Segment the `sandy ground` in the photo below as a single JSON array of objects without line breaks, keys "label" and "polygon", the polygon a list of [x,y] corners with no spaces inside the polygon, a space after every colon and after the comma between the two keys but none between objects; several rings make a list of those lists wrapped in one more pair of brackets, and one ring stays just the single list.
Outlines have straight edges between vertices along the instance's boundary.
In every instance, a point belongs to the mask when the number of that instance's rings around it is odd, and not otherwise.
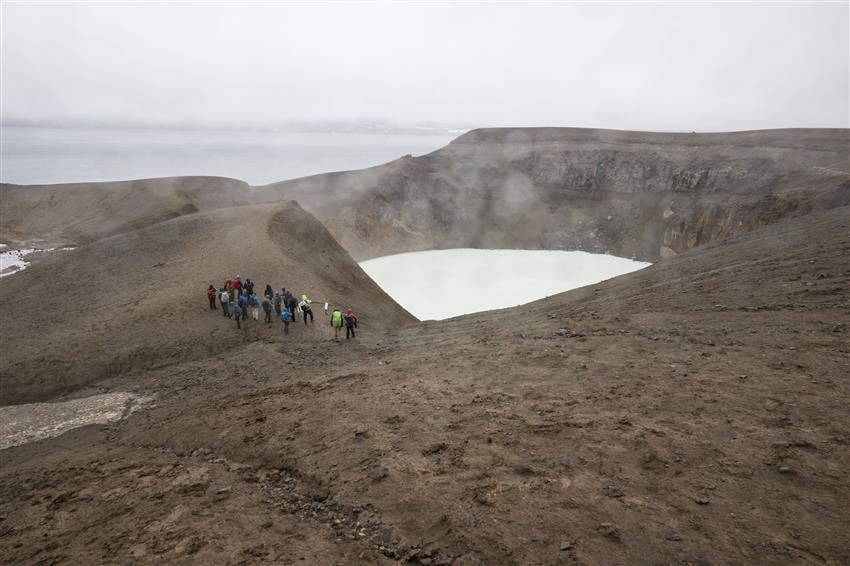
[{"label": "sandy ground", "polygon": [[[81,428],[56,438],[3,451],[0,469],[0,556],[5,563],[228,563],[333,564],[406,562],[424,564],[841,564],[850,562],[848,363],[849,211],[847,207],[779,223],[739,239],[721,241],[625,276],[518,308],[417,325],[377,298],[368,303],[375,311],[353,342],[334,344],[328,325],[299,326],[285,339],[278,328],[254,327],[244,340],[234,328],[218,329],[220,313],[205,312],[204,300],[181,297],[167,332],[233,341],[226,350],[166,358],[143,368],[128,366],[76,392],[128,391],[157,397],[157,405],[114,424]],[[65,259],[88,257],[85,266],[121,262],[103,251],[70,251]],[[16,277],[32,286],[46,285],[38,264]],[[77,365],[90,362],[73,356],[73,343],[57,342],[57,355]],[[163,331],[154,319],[140,318],[135,331],[142,336]],[[198,242],[191,240],[165,261],[184,263]],[[158,280],[160,297],[179,291],[166,277]],[[104,366],[121,354],[108,350],[90,361]],[[357,273],[323,281],[329,292]],[[24,348],[27,367],[41,362]],[[177,223],[186,237],[200,228]],[[122,310],[103,310],[105,322]]]}]

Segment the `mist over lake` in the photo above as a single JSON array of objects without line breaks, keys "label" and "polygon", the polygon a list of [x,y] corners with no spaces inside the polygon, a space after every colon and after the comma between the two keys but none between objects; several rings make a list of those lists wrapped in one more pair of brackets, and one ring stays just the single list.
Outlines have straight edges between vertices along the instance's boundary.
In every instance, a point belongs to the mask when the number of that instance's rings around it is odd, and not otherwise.
[{"label": "mist over lake", "polygon": [[240,179],[252,185],[259,185],[326,172],[366,168],[396,159],[406,154],[421,155],[445,146],[454,137],[447,135],[293,132],[217,130],[3,127],[2,132],[2,183],[41,184],[113,181],[172,176],[219,176]]}]

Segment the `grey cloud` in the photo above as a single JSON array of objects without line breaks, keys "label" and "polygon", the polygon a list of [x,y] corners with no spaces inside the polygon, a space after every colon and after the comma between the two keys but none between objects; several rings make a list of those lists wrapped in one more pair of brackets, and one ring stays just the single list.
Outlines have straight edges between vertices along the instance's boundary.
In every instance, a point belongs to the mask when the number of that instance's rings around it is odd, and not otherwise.
[{"label": "grey cloud", "polygon": [[848,3],[798,3],[772,4],[405,4],[4,4],[2,28],[2,119],[6,122],[237,126],[273,126],[294,122],[356,120],[452,124],[462,127],[500,125],[562,125],[657,130],[731,130],[793,126],[848,127],[850,90]]}]

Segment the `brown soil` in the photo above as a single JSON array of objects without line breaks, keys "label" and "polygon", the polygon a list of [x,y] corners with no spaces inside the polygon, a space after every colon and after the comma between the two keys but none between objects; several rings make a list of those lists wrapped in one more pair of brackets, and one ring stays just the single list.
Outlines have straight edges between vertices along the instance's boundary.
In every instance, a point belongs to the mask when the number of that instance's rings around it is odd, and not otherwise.
[{"label": "brown soil", "polygon": [[[106,240],[42,262],[2,282],[3,340],[8,356],[3,362],[4,401],[42,397],[45,383],[83,383],[86,368],[97,370],[97,387],[78,389],[78,395],[106,389],[155,394],[157,404],[114,425],[82,428],[57,438],[3,451],[0,472],[0,556],[5,563],[377,563],[403,560],[423,564],[847,564],[850,560],[848,365],[849,208],[845,207],[779,222],[738,238],[715,241],[641,271],[513,309],[418,325],[373,287],[321,227],[293,205],[263,205],[193,215]],[[240,333],[206,308],[202,287],[237,268],[264,286],[266,279],[351,301],[365,316],[357,341],[336,345],[321,314],[314,329],[297,326],[286,340],[277,326]]]}]

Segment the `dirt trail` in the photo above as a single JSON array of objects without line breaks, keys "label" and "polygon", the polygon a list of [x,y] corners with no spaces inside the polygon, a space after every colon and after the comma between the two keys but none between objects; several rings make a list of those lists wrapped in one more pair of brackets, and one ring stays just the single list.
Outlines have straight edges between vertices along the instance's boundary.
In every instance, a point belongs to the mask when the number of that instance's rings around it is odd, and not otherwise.
[{"label": "dirt trail", "polygon": [[[850,465],[850,418],[846,410],[850,273],[847,207],[779,223],[738,238],[719,241],[629,275],[516,308],[412,326],[390,303],[349,344],[333,344],[328,328],[308,329],[291,341],[277,333],[257,334],[227,350],[162,367],[117,374],[96,384],[101,390],[132,391],[156,396],[156,405],[114,425],[81,429],[54,439],[4,451],[0,479],[0,554],[6,562],[373,563],[403,561],[422,564],[841,564],[850,562],[850,517],[846,471]],[[191,332],[210,332],[218,319],[198,308],[179,315],[209,321]],[[34,265],[29,285],[46,284]],[[245,209],[245,215],[274,214],[261,207]]]}]

